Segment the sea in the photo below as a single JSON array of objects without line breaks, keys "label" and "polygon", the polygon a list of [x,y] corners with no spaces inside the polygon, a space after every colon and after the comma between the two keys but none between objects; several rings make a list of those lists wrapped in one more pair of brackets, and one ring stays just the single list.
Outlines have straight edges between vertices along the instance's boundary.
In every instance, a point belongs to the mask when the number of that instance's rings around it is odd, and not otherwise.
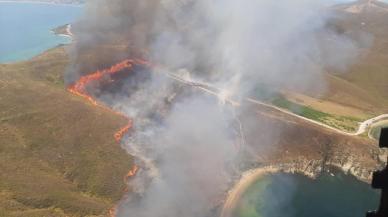
[{"label": "sea", "polygon": [[66,44],[71,42],[71,38],[63,36],[58,36],[50,31],[56,27],[73,22],[82,14],[83,9],[82,6],[61,5],[33,3],[22,3],[0,2],[0,63],[7,63],[26,60],[47,50],[60,44]]},{"label": "sea", "polygon": [[[71,38],[55,35],[50,30],[56,27],[73,22],[82,14],[83,8],[82,6],[61,5],[38,3],[29,3],[23,2],[19,3],[3,1],[0,0],[0,63],[8,63],[26,60],[47,50],[60,44],[66,44],[71,42]],[[332,4],[355,1],[355,0],[326,0],[328,4]],[[388,2],[388,0],[383,1]]]},{"label": "sea", "polygon": [[235,217],[365,217],[366,211],[377,209],[379,201],[379,192],[373,189],[367,184],[358,180],[355,177],[339,172],[334,173],[325,173],[314,180],[302,175],[281,173],[264,176],[260,178],[246,190],[239,202],[235,211]]}]

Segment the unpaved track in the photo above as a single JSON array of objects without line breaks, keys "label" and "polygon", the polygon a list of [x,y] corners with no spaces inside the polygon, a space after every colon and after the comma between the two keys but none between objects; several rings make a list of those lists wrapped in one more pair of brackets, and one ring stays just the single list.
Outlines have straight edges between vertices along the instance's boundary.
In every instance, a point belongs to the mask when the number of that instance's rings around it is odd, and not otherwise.
[{"label": "unpaved track", "polygon": [[352,133],[348,132],[332,127],[321,122],[316,121],[296,114],[289,111],[285,109],[280,108],[270,104],[264,103],[260,101],[251,98],[247,98],[246,100],[252,103],[271,108],[281,112],[298,118],[320,126],[331,130],[344,135],[353,136],[357,136],[362,134],[366,132],[369,127],[373,124],[378,122],[382,120],[388,119],[388,114],[383,114],[372,118],[360,123],[357,131]]},{"label": "unpaved track", "polygon": [[[285,109],[251,98],[245,98],[244,101],[262,106],[279,111],[286,114],[308,122],[336,132],[343,135],[352,136],[357,136],[362,134],[366,132],[371,125],[378,122],[382,120],[388,119],[388,114],[383,114],[364,121],[360,123],[358,128],[356,132],[347,132],[328,125],[321,122],[310,119],[291,112]],[[226,103],[230,104],[234,106],[240,106],[240,103],[234,100],[230,97],[221,96],[222,90],[207,83],[196,81],[186,79],[176,74],[164,71],[163,75],[164,74],[170,78],[175,80],[179,82],[196,88],[222,99]]]}]

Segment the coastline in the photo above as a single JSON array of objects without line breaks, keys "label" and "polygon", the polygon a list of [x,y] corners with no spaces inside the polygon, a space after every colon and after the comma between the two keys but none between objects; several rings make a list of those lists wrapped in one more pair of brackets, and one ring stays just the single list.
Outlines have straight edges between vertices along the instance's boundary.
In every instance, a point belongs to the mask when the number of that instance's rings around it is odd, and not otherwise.
[{"label": "coastline", "polygon": [[44,1],[27,1],[29,0],[24,1],[20,1],[4,0],[0,0],[0,4],[3,3],[10,3],[27,4],[36,4],[53,5],[60,6],[77,7],[83,7],[84,4],[65,3],[48,2]]},{"label": "coastline", "polygon": [[346,174],[354,176],[359,181],[370,184],[373,171],[370,171],[365,168],[360,167],[354,162],[343,162],[341,163],[329,161],[322,164],[322,161],[317,160],[315,161],[304,159],[299,159],[292,163],[279,163],[266,165],[255,168],[249,169],[242,173],[237,180],[231,183],[230,190],[226,194],[220,210],[220,217],[232,217],[234,211],[238,202],[249,187],[251,185],[261,177],[267,175],[281,172],[291,174],[300,174],[312,179],[315,179],[324,172],[330,172],[331,169],[338,170]]},{"label": "coastline", "polygon": [[280,172],[280,168],[273,167],[269,166],[271,167],[265,167],[249,170],[243,173],[241,177],[233,187],[228,191],[227,196],[222,208],[221,212],[220,217],[232,217],[233,212],[236,207],[237,203],[241,198],[242,196],[249,187],[252,184],[259,178],[263,176],[268,174]]},{"label": "coastline", "polygon": [[73,35],[74,36],[71,30],[72,26],[71,24],[65,24],[65,25],[57,27],[57,28],[51,30],[52,33],[58,36],[65,37],[72,39],[73,39]]},{"label": "coastline", "polygon": [[[69,4],[73,1],[52,1],[40,0],[36,1],[30,0],[23,0],[19,1],[13,0],[0,0],[0,6],[8,17],[3,21],[10,21],[5,23],[4,24],[6,34],[12,36],[13,34],[18,35],[16,38],[6,36],[6,44],[5,48],[1,53],[0,64],[9,64],[26,61],[45,52],[46,51],[63,44],[69,44],[73,42],[72,26],[66,24],[73,23],[82,12],[83,8],[81,4]],[[25,30],[23,35],[17,34],[19,30],[13,26],[11,22],[15,22],[17,26],[25,23],[20,16],[16,15],[22,10],[31,20],[32,25]],[[63,26],[62,31],[55,31],[61,26]],[[23,42],[24,46],[23,47],[19,41]],[[42,22],[41,22],[36,19],[42,19]],[[42,13],[38,12],[43,9]],[[35,25],[37,26],[35,31]]]}]

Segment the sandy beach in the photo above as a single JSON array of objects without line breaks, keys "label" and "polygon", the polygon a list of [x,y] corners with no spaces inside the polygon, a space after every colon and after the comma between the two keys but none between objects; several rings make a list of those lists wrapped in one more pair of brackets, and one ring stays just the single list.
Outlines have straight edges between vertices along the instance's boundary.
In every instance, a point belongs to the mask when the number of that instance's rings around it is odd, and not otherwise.
[{"label": "sandy beach", "polygon": [[279,169],[274,167],[263,167],[265,168],[261,168],[250,170],[244,173],[241,178],[229,192],[222,209],[220,217],[232,217],[232,215],[237,203],[240,199],[244,193],[249,187],[252,184],[259,178],[264,175],[272,173],[276,173],[279,172]]}]

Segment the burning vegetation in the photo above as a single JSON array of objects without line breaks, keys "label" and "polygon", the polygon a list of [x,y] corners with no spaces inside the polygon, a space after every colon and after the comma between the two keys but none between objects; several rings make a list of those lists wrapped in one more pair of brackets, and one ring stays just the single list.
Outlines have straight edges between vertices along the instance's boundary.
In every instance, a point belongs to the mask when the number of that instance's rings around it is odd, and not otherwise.
[{"label": "burning vegetation", "polygon": [[130,120],[129,119],[129,123],[125,126],[119,130],[119,131],[114,134],[114,139],[115,137],[116,142],[120,142],[124,135],[131,129],[132,125],[132,121]]},{"label": "burning vegetation", "polygon": [[127,117],[123,114],[119,112],[112,110],[98,102],[93,95],[88,92],[88,88],[91,84],[96,83],[101,83],[105,81],[114,82],[112,76],[116,74],[125,70],[131,71],[135,65],[149,66],[149,63],[147,61],[139,59],[126,59],[118,63],[117,63],[110,67],[102,70],[99,70],[93,73],[83,76],[81,76],[79,80],[72,85],[68,86],[68,91],[78,96],[82,97],[96,106],[99,106],[105,109],[109,109],[111,111],[127,118],[129,123],[123,127],[114,134],[115,141],[119,143],[127,132],[131,129],[132,125],[132,120]]},{"label": "burning vegetation", "polygon": [[[138,59],[126,59],[106,69],[96,71],[96,72],[83,76],[81,76],[79,80],[74,84],[69,86],[68,89],[70,92],[74,94],[82,97],[86,99],[90,102],[95,105],[99,105],[99,103],[95,100],[93,96],[92,96],[88,93],[87,89],[90,84],[94,82],[100,82],[104,79],[108,78],[111,79],[110,77],[124,70],[132,70],[134,65],[149,65],[146,61]],[[112,81],[114,80],[109,80]]]},{"label": "burning vegetation", "polygon": [[[136,117],[137,123],[133,128],[131,121],[113,135],[119,142],[130,129],[134,129],[130,139],[122,142],[128,152],[136,157],[142,169],[133,180],[134,192],[116,209],[112,209],[111,216],[135,216],[139,217],[160,216],[178,217],[215,216],[213,201],[221,201],[241,163],[245,152],[263,155],[263,159],[271,159],[266,154],[273,144],[278,144],[279,125],[267,125],[263,120],[255,121],[257,114],[244,107],[232,110],[227,103],[218,103],[203,94],[192,91],[181,93],[174,89],[173,82],[178,81],[218,95],[222,102],[227,102],[230,95],[237,95],[242,99],[249,96],[264,84],[276,90],[293,88],[302,91],[318,93],[324,89],[321,75],[329,69],[345,69],[356,57],[358,46],[349,38],[326,29],[326,25],[331,13],[323,9],[323,3],[285,1],[279,4],[269,0],[240,2],[236,1],[210,1],[200,0],[168,1],[98,0],[88,5],[93,13],[88,13],[75,27],[76,42],[73,46],[72,67],[65,79],[70,82],[86,71],[94,71],[109,62],[114,62],[123,57],[140,57],[139,53],[147,51],[145,56],[161,67],[152,67],[158,71],[166,71],[162,77],[143,74],[126,79],[127,72],[138,73],[137,66],[150,67],[150,63],[137,59],[124,60],[106,69],[84,76],[69,87],[69,91],[86,99],[96,106],[101,105],[97,98],[115,108],[120,107],[125,116]],[[173,75],[172,71],[184,74],[188,72],[193,80],[187,81]],[[219,93],[211,88],[207,90],[206,82],[228,91]],[[243,152],[236,152],[233,145],[241,140]],[[127,177],[133,177],[139,168],[133,167]],[[249,136],[253,139],[235,139],[240,134]],[[169,97],[178,93],[180,98],[170,102]],[[252,133],[238,133],[244,129],[252,129]],[[236,117],[246,121],[235,121]],[[204,84],[192,81],[203,81]]]},{"label": "burning vegetation", "polygon": [[[104,81],[113,82],[112,76],[116,74],[125,70],[131,71],[135,65],[149,66],[149,63],[143,60],[139,59],[126,59],[108,68],[101,70],[95,72],[81,77],[77,82],[72,85],[68,86],[68,91],[78,96],[82,97],[93,104],[93,105],[103,107],[101,108],[107,109],[124,117],[128,120],[128,124],[123,127],[117,131],[114,135],[115,140],[118,144],[122,139],[129,131],[133,127],[132,120],[125,115],[119,112],[113,110],[102,104],[98,102],[93,95],[88,92],[88,87],[93,83],[103,83]],[[135,176],[139,168],[137,165],[133,165],[131,169],[124,178],[126,181],[132,177]],[[112,217],[116,216],[117,210],[117,206],[114,206],[109,210],[108,215]],[[129,188],[125,188],[125,192],[127,192]]]},{"label": "burning vegetation", "polygon": [[140,168],[136,165],[133,165],[132,169],[129,171],[126,177],[128,179],[134,176],[135,174],[136,176],[136,174],[139,169]]}]

